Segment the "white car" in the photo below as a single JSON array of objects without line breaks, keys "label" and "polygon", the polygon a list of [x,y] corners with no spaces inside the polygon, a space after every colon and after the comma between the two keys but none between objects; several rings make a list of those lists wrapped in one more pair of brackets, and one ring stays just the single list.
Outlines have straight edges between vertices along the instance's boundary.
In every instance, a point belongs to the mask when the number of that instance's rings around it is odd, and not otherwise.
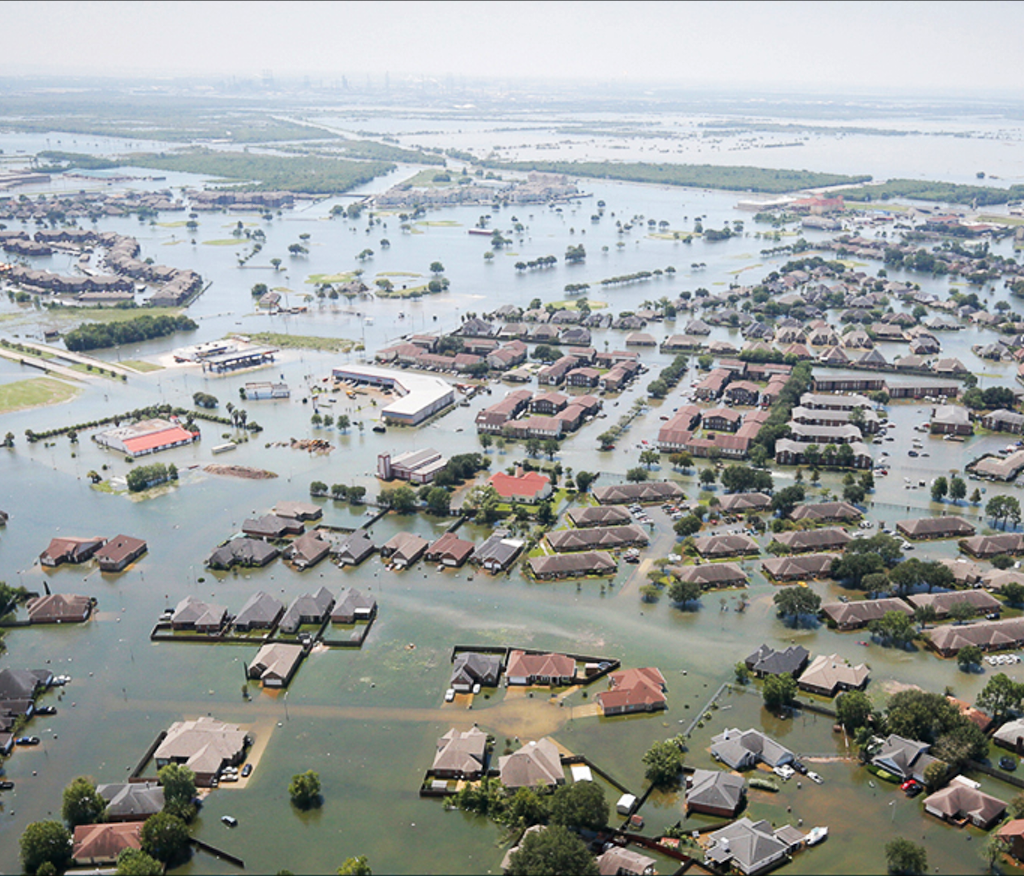
[{"label": "white car", "polygon": [[823,780],[820,775],[813,771],[809,771],[807,774],[808,778],[817,784],[822,784]]},{"label": "white car", "polygon": [[450,688],[445,691],[444,701],[449,703],[453,701],[455,697],[455,692],[453,688]]},{"label": "white car", "polygon": [[785,781],[787,781],[795,774],[795,770],[787,764],[783,764],[773,768],[774,773]]}]

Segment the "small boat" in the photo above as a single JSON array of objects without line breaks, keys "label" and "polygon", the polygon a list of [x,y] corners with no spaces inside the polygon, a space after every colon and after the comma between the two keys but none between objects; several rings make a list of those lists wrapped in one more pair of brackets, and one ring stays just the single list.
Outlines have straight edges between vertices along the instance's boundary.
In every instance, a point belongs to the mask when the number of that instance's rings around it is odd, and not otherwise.
[{"label": "small boat", "polygon": [[828,835],[828,826],[819,826],[814,828],[806,835],[806,842],[808,846],[813,846],[825,840]]}]

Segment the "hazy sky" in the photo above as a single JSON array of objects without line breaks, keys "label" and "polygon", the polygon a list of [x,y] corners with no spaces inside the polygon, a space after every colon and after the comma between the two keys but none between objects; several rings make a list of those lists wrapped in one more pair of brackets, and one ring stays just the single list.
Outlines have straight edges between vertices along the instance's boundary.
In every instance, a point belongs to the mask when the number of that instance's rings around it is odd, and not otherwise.
[{"label": "hazy sky", "polygon": [[256,76],[268,68],[277,76],[308,74],[313,77],[417,74],[703,84],[858,88],[1023,90],[1024,68],[1017,57],[1024,28],[1024,2],[994,2],[452,2],[77,2],[3,3],[4,50],[0,56],[0,74],[171,74]]}]

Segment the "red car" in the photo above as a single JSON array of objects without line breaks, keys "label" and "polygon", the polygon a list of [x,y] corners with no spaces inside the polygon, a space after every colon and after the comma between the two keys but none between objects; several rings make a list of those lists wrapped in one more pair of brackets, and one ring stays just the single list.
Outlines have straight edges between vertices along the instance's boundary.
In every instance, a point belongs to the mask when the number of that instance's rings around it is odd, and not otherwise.
[{"label": "red car", "polygon": [[907,796],[913,797],[920,793],[923,789],[923,786],[917,781],[911,778],[903,782],[900,787],[905,792]]}]

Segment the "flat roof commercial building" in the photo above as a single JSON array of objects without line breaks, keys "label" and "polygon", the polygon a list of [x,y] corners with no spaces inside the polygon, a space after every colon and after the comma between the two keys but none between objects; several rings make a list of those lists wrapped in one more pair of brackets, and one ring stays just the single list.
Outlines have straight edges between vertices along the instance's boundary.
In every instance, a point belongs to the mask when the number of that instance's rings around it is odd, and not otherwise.
[{"label": "flat roof commercial building", "polygon": [[440,378],[418,374],[411,374],[363,365],[353,365],[334,368],[332,373],[335,380],[358,382],[392,389],[400,397],[382,409],[383,419],[399,424],[417,425],[436,413],[452,405],[455,399],[455,390],[450,384]]}]

